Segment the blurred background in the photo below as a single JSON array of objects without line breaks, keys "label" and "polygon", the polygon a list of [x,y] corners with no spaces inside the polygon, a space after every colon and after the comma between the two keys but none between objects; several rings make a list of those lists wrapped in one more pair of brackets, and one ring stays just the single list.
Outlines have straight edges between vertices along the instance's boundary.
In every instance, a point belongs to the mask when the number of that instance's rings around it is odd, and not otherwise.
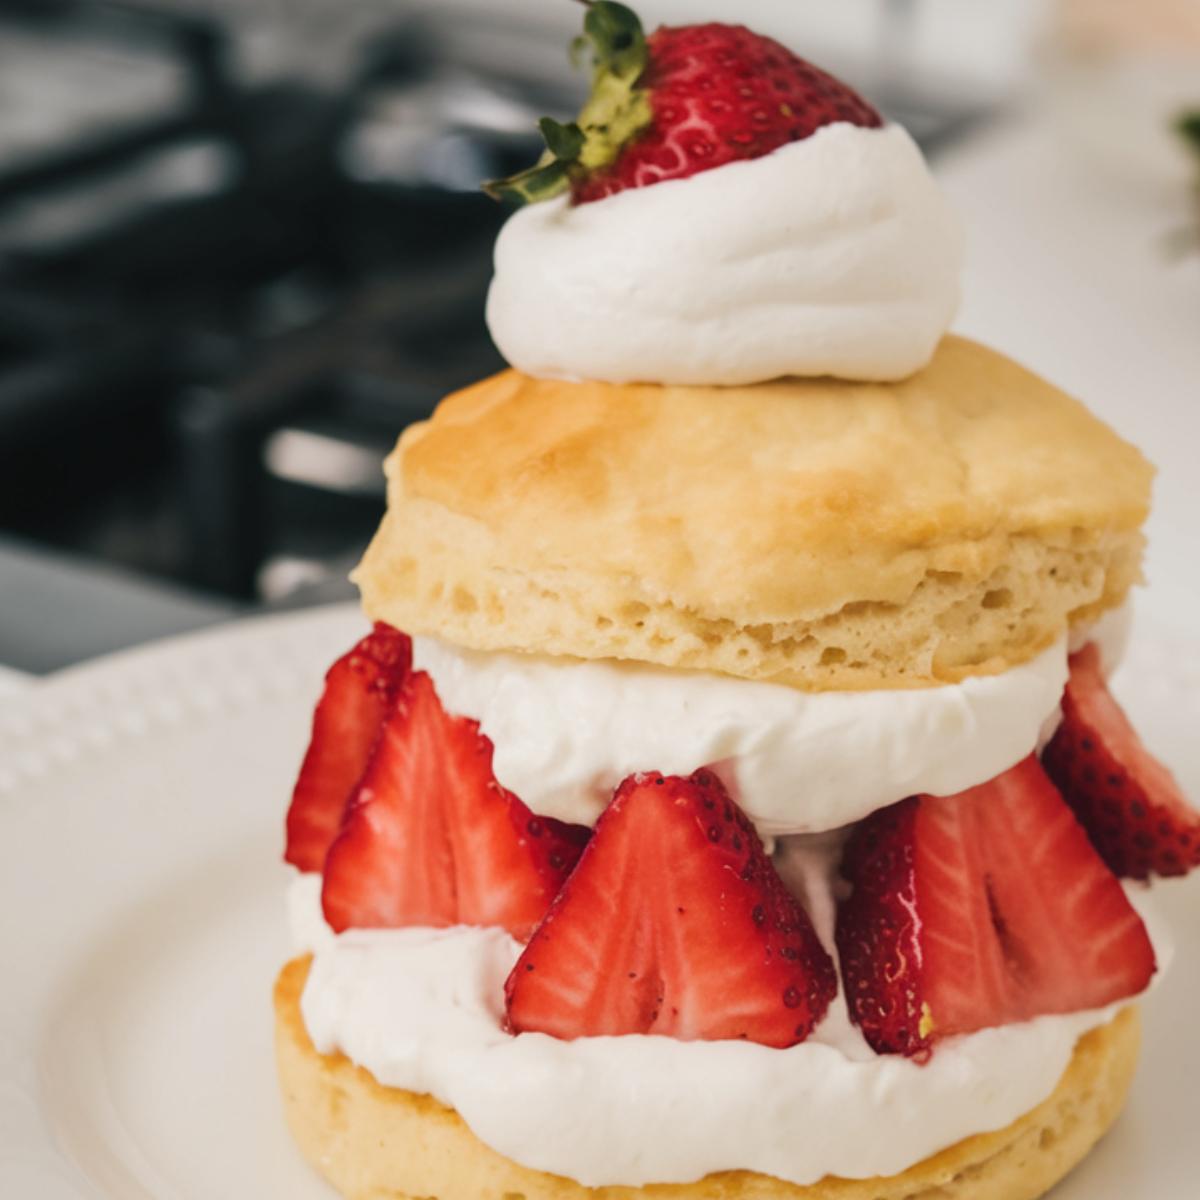
[{"label": "blurred background", "polygon": [[[566,57],[582,11],[568,0],[0,0],[0,665],[38,673],[239,612],[299,606],[353,594],[344,579],[384,508],[381,461],[403,426],[426,415],[441,395],[502,365],[482,321],[492,242],[505,213],[478,192],[479,181],[525,166],[537,155],[536,118],[572,115],[586,86]],[[1178,124],[1200,105],[1200,0],[844,0],[837,4],[771,0],[643,0],[644,21],[739,20],[773,34],[850,82],[917,136],[969,226],[970,260],[960,324],[1083,396],[1162,465],[1149,568],[1160,603],[1191,611],[1200,592],[1200,493],[1192,460],[1200,437],[1200,134],[1190,147]]]}]

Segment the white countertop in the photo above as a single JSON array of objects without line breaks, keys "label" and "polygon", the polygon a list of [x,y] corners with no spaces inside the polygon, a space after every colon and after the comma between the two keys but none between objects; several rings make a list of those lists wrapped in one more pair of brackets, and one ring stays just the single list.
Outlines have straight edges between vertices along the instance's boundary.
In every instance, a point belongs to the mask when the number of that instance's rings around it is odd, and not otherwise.
[{"label": "white countertop", "polygon": [[967,220],[969,247],[963,306],[956,328],[1000,348],[1079,397],[1138,446],[1159,468],[1146,564],[1148,589],[1139,596],[1140,609],[1189,620],[1200,592],[1200,254],[1172,260],[1165,242],[1192,217],[1186,192],[1158,192],[1104,171],[1061,142],[1049,123],[1020,123],[993,130],[964,144],[938,164],[938,176]]},{"label": "white countertop", "polygon": [[22,692],[33,683],[33,678],[25,673],[0,665],[0,704]]}]

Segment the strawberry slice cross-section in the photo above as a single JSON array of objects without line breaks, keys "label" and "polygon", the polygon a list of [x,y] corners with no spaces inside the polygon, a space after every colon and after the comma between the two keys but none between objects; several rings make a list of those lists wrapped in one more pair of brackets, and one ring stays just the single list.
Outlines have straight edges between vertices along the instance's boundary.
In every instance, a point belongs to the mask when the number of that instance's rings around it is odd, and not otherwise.
[{"label": "strawberry slice cross-section", "polygon": [[938,1038],[1026,1020],[1039,1015],[1097,1009],[1145,990],[1155,970],[1155,956],[1144,923],[1033,756],[990,782],[953,797],[916,796],[873,814],[857,826],[847,843],[841,871],[854,890],[838,907],[837,942],[850,1015],[875,1051],[925,1058]]},{"label": "strawberry slice cross-section", "polygon": [[801,905],[783,886],[752,825],[711,772],[700,771],[687,778],[642,774],[627,779],[617,790],[578,865],[512,971],[506,985],[508,1023],[514,1033],[538,1031],[563,1039],[600,1035],[657,1034],[683,1040],[743,1039],[782,1048],[804,1040],[823,1016],[837,991],[836,972]]},{"label": "strawberry slice cross-section", "polygon": [[577,860],[588,837],[588,830],[536,815],[493,778],[491,744],[474,721],[445,713],[429,675],[418,670],[407,675],[393,700],[371,760],[347,810],[342,827],[326,858],[322,900],[326,919],[333,929],[455,925],[502,926],[520,941],[530,936]]},{"label": "strawberry slice cross-section", "polygon": [[371,633],[335,662],[326,674],[324,689],[314,713],[311,737],[297,780],[287,817],[285,860],[304,872],[320,871],[339,828],[347,803],[364,771],[394,693],[410,668],[412,651],[410,638],[385,624],[377,622]]},{"label": "strawberry slice cross-section", "polygon": [[1089,644],[1071,658],[1070,675],[1063,699],[1063,721],[1044,753],[1042,762],[1105,861],[1119,876],[1144,880],[1152,875],[1179,876],[1200,866],[1200,813],[1191,807],[1168,769],[1147,751],[1130,722],[1109,691],[1096,645]]}]

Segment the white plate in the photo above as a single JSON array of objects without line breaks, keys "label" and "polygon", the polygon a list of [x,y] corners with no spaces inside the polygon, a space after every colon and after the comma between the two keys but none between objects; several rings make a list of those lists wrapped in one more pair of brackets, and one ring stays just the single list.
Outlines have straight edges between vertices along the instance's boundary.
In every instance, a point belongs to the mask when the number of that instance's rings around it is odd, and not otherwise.
[{"label": "white plate", "polygon": [[[283,900],[286,872],[280,863],[284,812],[323,670],[365,627],[353,607],[250,621],[121,655],[56,677],[0,711],[0,1190],[5,1200],[215,1200],[229,1198],[312,1200],[330,1195],[290,1147],[275,1092],[269,995],[273,975],[287,954]],[[1147,1047],[1130,1110],[1104,1145],[1059,1192],[1055,1200],[1193,1200],[1200,1194],[1200,1141],[1195,1132],[1195,1100],[1200,1071],[1200,885],[1200,880],[1159,889],[1180,944],[1176,967],[1146,1006]],[[1194,795],[1200,796],[1200,640],[1155,626],[1136,633],[1120,690],[1154,746],[1172,762]]]}]

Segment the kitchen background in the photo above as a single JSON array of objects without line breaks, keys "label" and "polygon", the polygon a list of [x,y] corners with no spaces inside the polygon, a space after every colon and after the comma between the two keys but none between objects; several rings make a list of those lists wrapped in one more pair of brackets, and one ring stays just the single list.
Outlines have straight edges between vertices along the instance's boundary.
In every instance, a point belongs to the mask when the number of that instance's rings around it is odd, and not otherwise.
[{"label": "kitchen background", "polygon": [[[526,164],[537,154],[536,117],[571,114],[585,85],[565,56],[581,12],[570,0],[194,0],[0,0],[0,667],[43,673],[102,652],[243,613],[351,596],[345,576],[383,511],[381,461],[403,425],[426,414],[441,395],[501,365],[482,321],[492,242],[504,212],[478,192],[479,181]],[[1085,398],[1161,465],[1144,604],[1165,621],[1191,620],[1200,586],[1200,128],[1191,147],[1177,126],[1187,110],[1200,111],[1200,0],[740,0],[643,0],[644,20],[735,19],[772,33],[848,80],[918,137],[969,226],[969,266],[958,328],[991,341]]]}]

